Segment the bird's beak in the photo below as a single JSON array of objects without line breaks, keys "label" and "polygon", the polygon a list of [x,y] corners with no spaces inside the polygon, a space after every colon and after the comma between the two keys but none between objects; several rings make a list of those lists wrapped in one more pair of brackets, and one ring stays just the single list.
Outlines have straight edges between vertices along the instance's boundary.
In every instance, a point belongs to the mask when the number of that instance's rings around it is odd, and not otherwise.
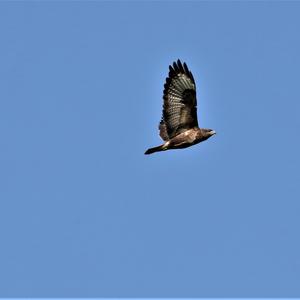
[{"label": "bird's beak", "polygon": [[214,130],[210,132],[211,134],[211,136],[216,134],[216,130],[215,132]]}]

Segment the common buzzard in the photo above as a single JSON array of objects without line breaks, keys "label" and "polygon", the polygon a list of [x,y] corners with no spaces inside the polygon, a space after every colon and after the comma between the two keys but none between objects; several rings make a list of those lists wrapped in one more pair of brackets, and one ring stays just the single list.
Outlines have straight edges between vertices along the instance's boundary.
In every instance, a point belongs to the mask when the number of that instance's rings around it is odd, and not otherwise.
[{"label": "common buzzard", "polygon": [[163,99],[163,111],[162,118],[159,125],[160,137],[164,140],[164,144],[147,150],[144,154],[151,154],[155,152],[163,151],[171,149],[179,149],[188,147],[204,141],[216,133],[215,130],[199,128],[198,124],[197,115],[196,85],[192,74],[185,63],[182,64],[180,60],[169,66],[169,75],[164,86]]}]

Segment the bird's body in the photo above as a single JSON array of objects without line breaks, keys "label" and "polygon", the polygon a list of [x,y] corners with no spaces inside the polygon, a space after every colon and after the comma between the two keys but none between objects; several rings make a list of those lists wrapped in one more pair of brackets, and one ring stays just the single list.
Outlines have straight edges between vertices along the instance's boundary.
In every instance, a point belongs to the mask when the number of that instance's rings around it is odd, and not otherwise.
[{"label": "bird's body", "polygon": [[194,79],[192,74],[185,63],[182,65],[179,59],[178,61],[173,63],[173,67],[169,65],[169,77],[167,77],[164,87],[164,95],[163,114],[162,119],[159,125],[160,135],[165,142],[164,144],[147,150],[144,154],[151,154],[155,152],[163,151],[171,149],[177,149],[186,148],[201,142],[215,134],[215,131],[210,129],[200,129],[198,125],[197,115],[197,111],[196,88]]}]

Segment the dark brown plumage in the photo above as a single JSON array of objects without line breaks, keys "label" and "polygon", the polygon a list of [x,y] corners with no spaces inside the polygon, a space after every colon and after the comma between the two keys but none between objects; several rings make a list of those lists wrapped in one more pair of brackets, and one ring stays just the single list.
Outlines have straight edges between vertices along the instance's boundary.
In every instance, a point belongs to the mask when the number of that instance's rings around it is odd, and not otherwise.
[{"label": "dark brown plumage", "polygon": [[165,142],[164,144],[147,150],[144,154],[151,154],[155,152],[168,150],[171,149],[179,149],[188,147],[204,141],[216,133],[214,130],[208,129],[200,129],[198,125],[197,112],[196,85],[192,74],[185,63],[183,65],[179,59],[178,61],[169,66],[169,75],[164,86],[163,99],[163,112],[161,121],[159,125],[160,136]]}]

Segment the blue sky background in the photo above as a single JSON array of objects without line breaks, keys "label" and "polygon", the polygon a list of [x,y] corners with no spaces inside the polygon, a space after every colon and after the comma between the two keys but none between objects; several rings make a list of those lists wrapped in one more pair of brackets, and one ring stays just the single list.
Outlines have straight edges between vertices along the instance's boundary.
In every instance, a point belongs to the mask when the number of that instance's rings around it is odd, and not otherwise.
[{"label": "blue sky background", "polygon": [[[0,6],[0,182],[0,297],[300,297],[300,175],[299,142],[300,119],[300,2],[127,2],[40,1],[16,2],[1,1]],[[198,114],[200,126],[216,129],[218,135],[201,144],[181,151],[169,151],[148,156],[143,155],[146,148],[160,144],[157,127],[161,115],[162,91],[169,64],[178,58],[187,62],[197,82]]]}]

